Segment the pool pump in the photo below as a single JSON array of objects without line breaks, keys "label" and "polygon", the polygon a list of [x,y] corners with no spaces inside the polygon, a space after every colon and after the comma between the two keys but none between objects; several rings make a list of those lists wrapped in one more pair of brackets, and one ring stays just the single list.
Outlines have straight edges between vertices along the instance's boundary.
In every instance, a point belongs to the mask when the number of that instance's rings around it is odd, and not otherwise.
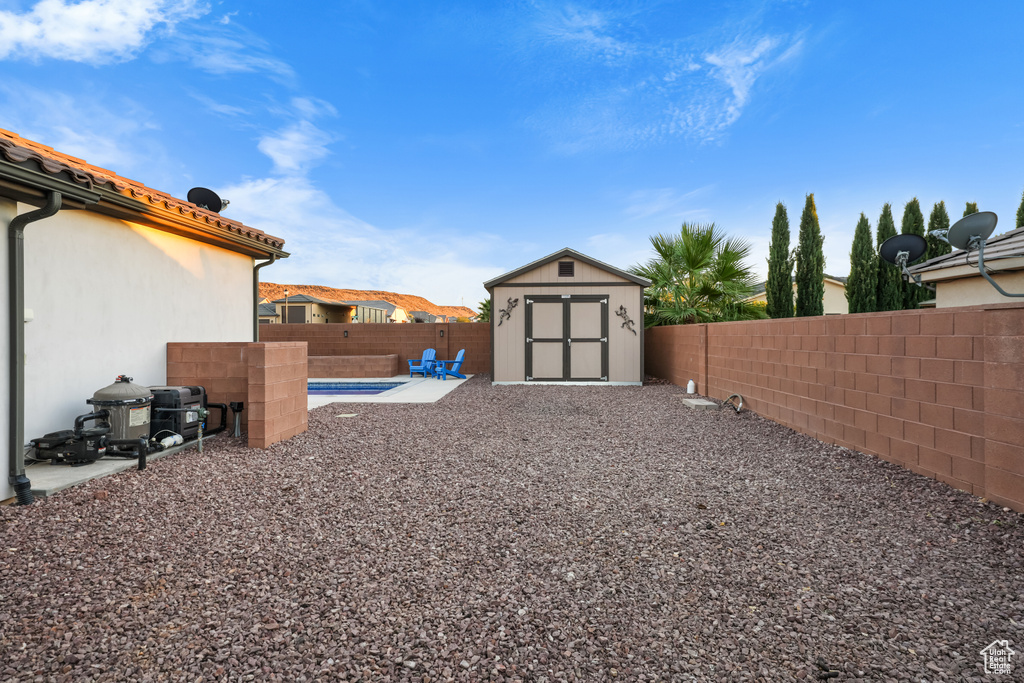
[{"label": "pool pump", "polygon": [[135,384],[128,375],[119,375],[114,383],[97,391],[86,402],[94,407],[93,412],[76,417],[73,429],[53,432],[32,440],[37,458],[77,466],[91,463],[105,456],[138,459],[140,470],[145,469],[147,454],[194,440],[201,442],[204,435],[204,423],[212,406],[221,410],[220,426],[205,431],[205,436],[212,436],[226,428],[227,406],[219,403],[207,403],[204,387],[147,387]]}]

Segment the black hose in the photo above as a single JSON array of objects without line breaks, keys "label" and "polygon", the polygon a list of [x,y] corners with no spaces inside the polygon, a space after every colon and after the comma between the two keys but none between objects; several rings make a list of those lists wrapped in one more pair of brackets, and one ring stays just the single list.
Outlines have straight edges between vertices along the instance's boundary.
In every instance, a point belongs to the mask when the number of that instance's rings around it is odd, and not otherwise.
[{"label": "black hose", "polygon": [[212,436],[221,432],[225,431],[227,424],[228,405],[221,403],[208,403],[207,407],[216,408],[220,410],[220,424],[219,426],[204,432],[204,438],[208,436]]},{"label": "black hose", "polygon": [[143,438],[136,439],[116,440],[111,440],[107,442],[108,446],[119,448],[122,446],[130,446],[133,454],[131,456],[124,454],[107,452],[107,456],[130,457],[136,458],[139,461],[138,470],[145,470],[147,462],[146,457],[149,451],[147,440]]},{"label": "black hose", "polygon": [[85,422],[92,420],[105,419],[109,417],[109,411],[105,409],[76,417],[74,423],[74,432],[76,437],[79,437],[84,427]]}]

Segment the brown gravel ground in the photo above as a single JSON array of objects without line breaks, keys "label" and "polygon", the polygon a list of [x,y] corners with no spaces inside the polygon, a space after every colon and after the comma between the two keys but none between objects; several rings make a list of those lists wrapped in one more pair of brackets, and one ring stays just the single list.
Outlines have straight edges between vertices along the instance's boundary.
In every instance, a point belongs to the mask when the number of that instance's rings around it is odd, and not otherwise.
[{"label": "brown gravel ground", "polygon": [[820,659],[843,681],[1004,681],[1014,676],[983,676],[979,651],[998,637],[1024,652],[1021,517],[879,460],[815,441],[747,412],[683,410],[680,387],[494,387],[480,375],[435,405],[331,405],[311,412],[308,433],[261,452],[219,436],[203,453],[188,452],[78,488],[32,506],[0,508],[0,679],[20,681],[606,680],[747,681],[818,680]]}]

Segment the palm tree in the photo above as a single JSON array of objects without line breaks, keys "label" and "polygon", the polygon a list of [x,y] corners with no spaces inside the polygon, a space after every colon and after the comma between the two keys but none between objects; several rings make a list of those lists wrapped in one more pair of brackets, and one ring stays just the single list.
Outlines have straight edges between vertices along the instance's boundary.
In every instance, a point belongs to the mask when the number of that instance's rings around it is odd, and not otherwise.
[{"label": "palm tree", "polygon": [[728,238],[713,223],[704,225],[683,223],[679,235],[658,234],[649,238],[657,256],[644,265],[633,266],[629,271],[653,282],[645,292],[645,326],[683,324],[766,318],[764,307],[744,301],[754,291],[753,274],[743,262],[750,253],[750,244],[743,239]]},{"label": "palm tree", "polygon": [[478,322],[490,322],[491,314],[491,299],[487,299],[480,302],[479,305],[477,319]]}]

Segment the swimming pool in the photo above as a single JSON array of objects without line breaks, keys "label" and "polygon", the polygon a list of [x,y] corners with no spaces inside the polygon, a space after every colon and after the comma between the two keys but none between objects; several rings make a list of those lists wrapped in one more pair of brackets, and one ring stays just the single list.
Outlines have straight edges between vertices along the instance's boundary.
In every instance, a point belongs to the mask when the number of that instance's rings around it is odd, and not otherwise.
[{"label": "swimming pool", "polygon": [[402,386],[404,382],[321,382],[308,382],[308,395],[348,395],[367,396],[380,394],[389,390]]}]

